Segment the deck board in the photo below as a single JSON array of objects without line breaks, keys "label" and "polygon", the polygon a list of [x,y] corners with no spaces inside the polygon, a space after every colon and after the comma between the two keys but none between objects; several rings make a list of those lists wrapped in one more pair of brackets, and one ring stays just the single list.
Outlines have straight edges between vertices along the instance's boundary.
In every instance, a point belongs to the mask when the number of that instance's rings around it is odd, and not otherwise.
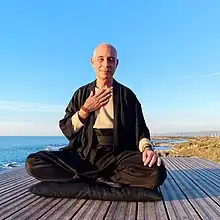
[{"label": "deck board", "polygon": [[30,220],[34,220],[38,219],[43,220],[54,220],[58,219],[67,220],[73,219],[74,220],[101,220],[103,219],[108,220],[113,219],[122,220],[146,220],[151,219],[159,220],[192,219],[196,220],[203,219],[216,220],[220,219],[220,164],[207,160],[198,158],[178,157],[168,157],[163,159],[166,165],[168,171],[168,175],[165,182],[159,189],[163,196],[163,200],[156,202],[112,202],[108,201],[67,199],[60,199],[40,197],[29,192],[27,188],[38,181],[31,177],[26,173],[24,168],[21,168],[0,174],[0,220],[6,219],[9,220],[22,220],[26,219]]},{"label": "deck board", "polygon": [[[205,185],[203,189],[201,188],[196,184],[197,180],[201,180],[201,179],[200,175],[195,181],[192,181],[192,177],[189,173],[187,177],[187,172],[191,171],[193,169],[183,169],[182,172],[175,172],[176,171],[171,172],[171,174],[175,180],[177,184],[183,191],[183,192],[188,199],[191,204],[201,217],[204,219],[214,220],[220,218],[220,206],[219,206],[210,198],[206,192],[207,191],[207,187]],[[177,171],[179,170],[179,167],[182,167],[181,164],[173,159],[170,158],[167,162],[167,167],[171,166],[173,168],[175,167]],[[199,172],[198,170],[197,168],[197,172]]]},{"label": "deck board", "polygon": [[170,174],[169,172],[168,175],[167,179],[161,189],[163,196],[165,205],[170,219],[196,219],[194,220],[200,219],[196,212],[188,201],[186,196],[183,193]]}]

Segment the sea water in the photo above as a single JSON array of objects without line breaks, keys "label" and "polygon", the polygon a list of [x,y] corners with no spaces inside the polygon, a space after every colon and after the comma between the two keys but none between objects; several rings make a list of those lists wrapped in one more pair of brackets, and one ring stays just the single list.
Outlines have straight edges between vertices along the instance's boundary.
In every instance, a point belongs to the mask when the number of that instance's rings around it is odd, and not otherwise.
[{"label": "sea water", "polygon": [[16,167],[23,166],[26,158],[29,154],[34,153],[41,150],[57,150],[62,147],[66,146],[68,143],[67,139],[65,137],[59,136],[48,137],[44,136],[38,137],[40,136],[0,136],[0,172],[6,169],[13,169],[13,167]]},{"label": "sea water", "polygon": [[[12,169],[16,167],[24,166],[25,160],[26,158],[29,154],[37,152],[41,150],[48,150],[46,151],[55,150],[60,150],[58,149],[65,146],[68,144],[68,140],[63,136],[49,136],[51,137],[45,136],[0,136],[0,172],[8,169]],[[170,143],[175,142],[182,142],[185,140],[153,140],[153,143],[168,142]],[[161,150],[166,150],[170,148],[169,146],[161,146],[156,148],[156,149]]]}]

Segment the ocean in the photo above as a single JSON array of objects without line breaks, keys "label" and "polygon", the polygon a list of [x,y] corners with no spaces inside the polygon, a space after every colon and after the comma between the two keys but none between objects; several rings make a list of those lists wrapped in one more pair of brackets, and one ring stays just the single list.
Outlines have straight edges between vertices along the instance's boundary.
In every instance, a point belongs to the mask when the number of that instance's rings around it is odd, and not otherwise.
[{"label": "ocean", "polygon": [[[68,144],[68,140],[63,136],[49,136],[51,137],[45,136],[0,136],[0,172],[8,169],[12,169],[16,167],[24,166],[24,163],[27,156],[31,153],[33,153],[42,150],[57,150],[62,147],[66,146]],[[160,143],[161,141],[166,142],[166,140],[153,140],[154,143]],[[167,142],[183,142],[180,140],[167,140]],[[156,149],[165,150],[170,148],[168,147],[163,147],[163,146]]]},{"label": "ocean", "polygon": [[7,169],[12,169],[16,167],[24,166],[24,163],[27,156],[31,153],[33,153],[42,150],[57,150],[62,147],[67,145],[68,143],[67,139],[65,137],[59,136],[54,136],[50,137],[44,136],[38,137],[40,136],[0,136],[0,172]]}]

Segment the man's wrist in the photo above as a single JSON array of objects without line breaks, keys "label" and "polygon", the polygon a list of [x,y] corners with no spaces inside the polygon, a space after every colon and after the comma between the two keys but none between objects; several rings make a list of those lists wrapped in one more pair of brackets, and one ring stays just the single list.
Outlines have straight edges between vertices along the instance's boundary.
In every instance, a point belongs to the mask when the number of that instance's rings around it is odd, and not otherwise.
[{"label": "man's wrist", "polygon": [[153,144],[151,140],[148,140],[146,144],[145,142],[145,145],[143,147],[143,151],[148,150],[154,151],[153,150]]},{"label": "man's wrist", "polygon": [[84,105],[80,108],[88,115],[90,114],[90,110],[85,106]]},{"label": "man's wrist", "polygon": [[78,113],[79,118],[82,123],[84,123],[87,118],[89,115],[89,113],[88,112],[83,110],[83,108],[81,108]]},{"label": "man's wrist", "polygon": [[144,151],[147,150],[153,151],[153,150],[152,146],[148,145],[144,147]]}]

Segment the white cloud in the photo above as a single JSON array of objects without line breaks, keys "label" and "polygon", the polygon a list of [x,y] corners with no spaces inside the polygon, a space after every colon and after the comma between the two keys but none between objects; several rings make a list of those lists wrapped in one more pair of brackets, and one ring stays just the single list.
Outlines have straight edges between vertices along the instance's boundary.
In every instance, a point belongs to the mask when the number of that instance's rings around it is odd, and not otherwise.
[{"label": "white cloud", "polygon": [[183,78],[189,79],[194,78],[207,77],[216,76],[220,75],[220,72],[213,72],[215,73],[210,73],[197,75],[187,76]]},{"label": "white cloud", "polygon": [[30,102],[14,101],[0,101],[0,110],[4,110],[19,111],[31,111],[40,112],[59,112],[64,111],[65,107],[66,106],[60,105],[51,104],[41,103]]},{"label": "white cloud", "polygon": [[0,136],[7,136],[11,135],[20,136],[32,135],[34,136],[39,135],[45,136],[62,135],[62,134],[58,125],[59,121],[64,115],[65,106],[52,104],[30,102],[8,101],[0,101]]},{"label": "white cloud", "polygon": [[0,122],[0,136],[58,136],[62,135],[57,122],[49,123],[44,123],[40,122],[36,123],[29,121],[18,122],[16,121],[9,121],[7,122]]},{"label": "white cloud", "polygon": [[[65,107],[61,105],[57,105],[40,103],[19,102],[9,101],[0,101],[0,135],[62,135],[59,127],[58,126],[58,122],[64,115],[64,111]],[[206,104],[206,109],[205,107],[197,109],[183,109],[170,111],[152,112],[146,112],[146,114],[144,110],[146,122],[151,132],[155,133],[178,132],[185,132],[207,130],[220,130],[220,114],[217,110],[219,106],[220,102],[216,100],[217,101]],[[13,112],[3,111],[6,110],[18,111],[18,113]],[[45,115],[40,113],[45,112]],[[51,114],[52,111],[55,114]]]}]

